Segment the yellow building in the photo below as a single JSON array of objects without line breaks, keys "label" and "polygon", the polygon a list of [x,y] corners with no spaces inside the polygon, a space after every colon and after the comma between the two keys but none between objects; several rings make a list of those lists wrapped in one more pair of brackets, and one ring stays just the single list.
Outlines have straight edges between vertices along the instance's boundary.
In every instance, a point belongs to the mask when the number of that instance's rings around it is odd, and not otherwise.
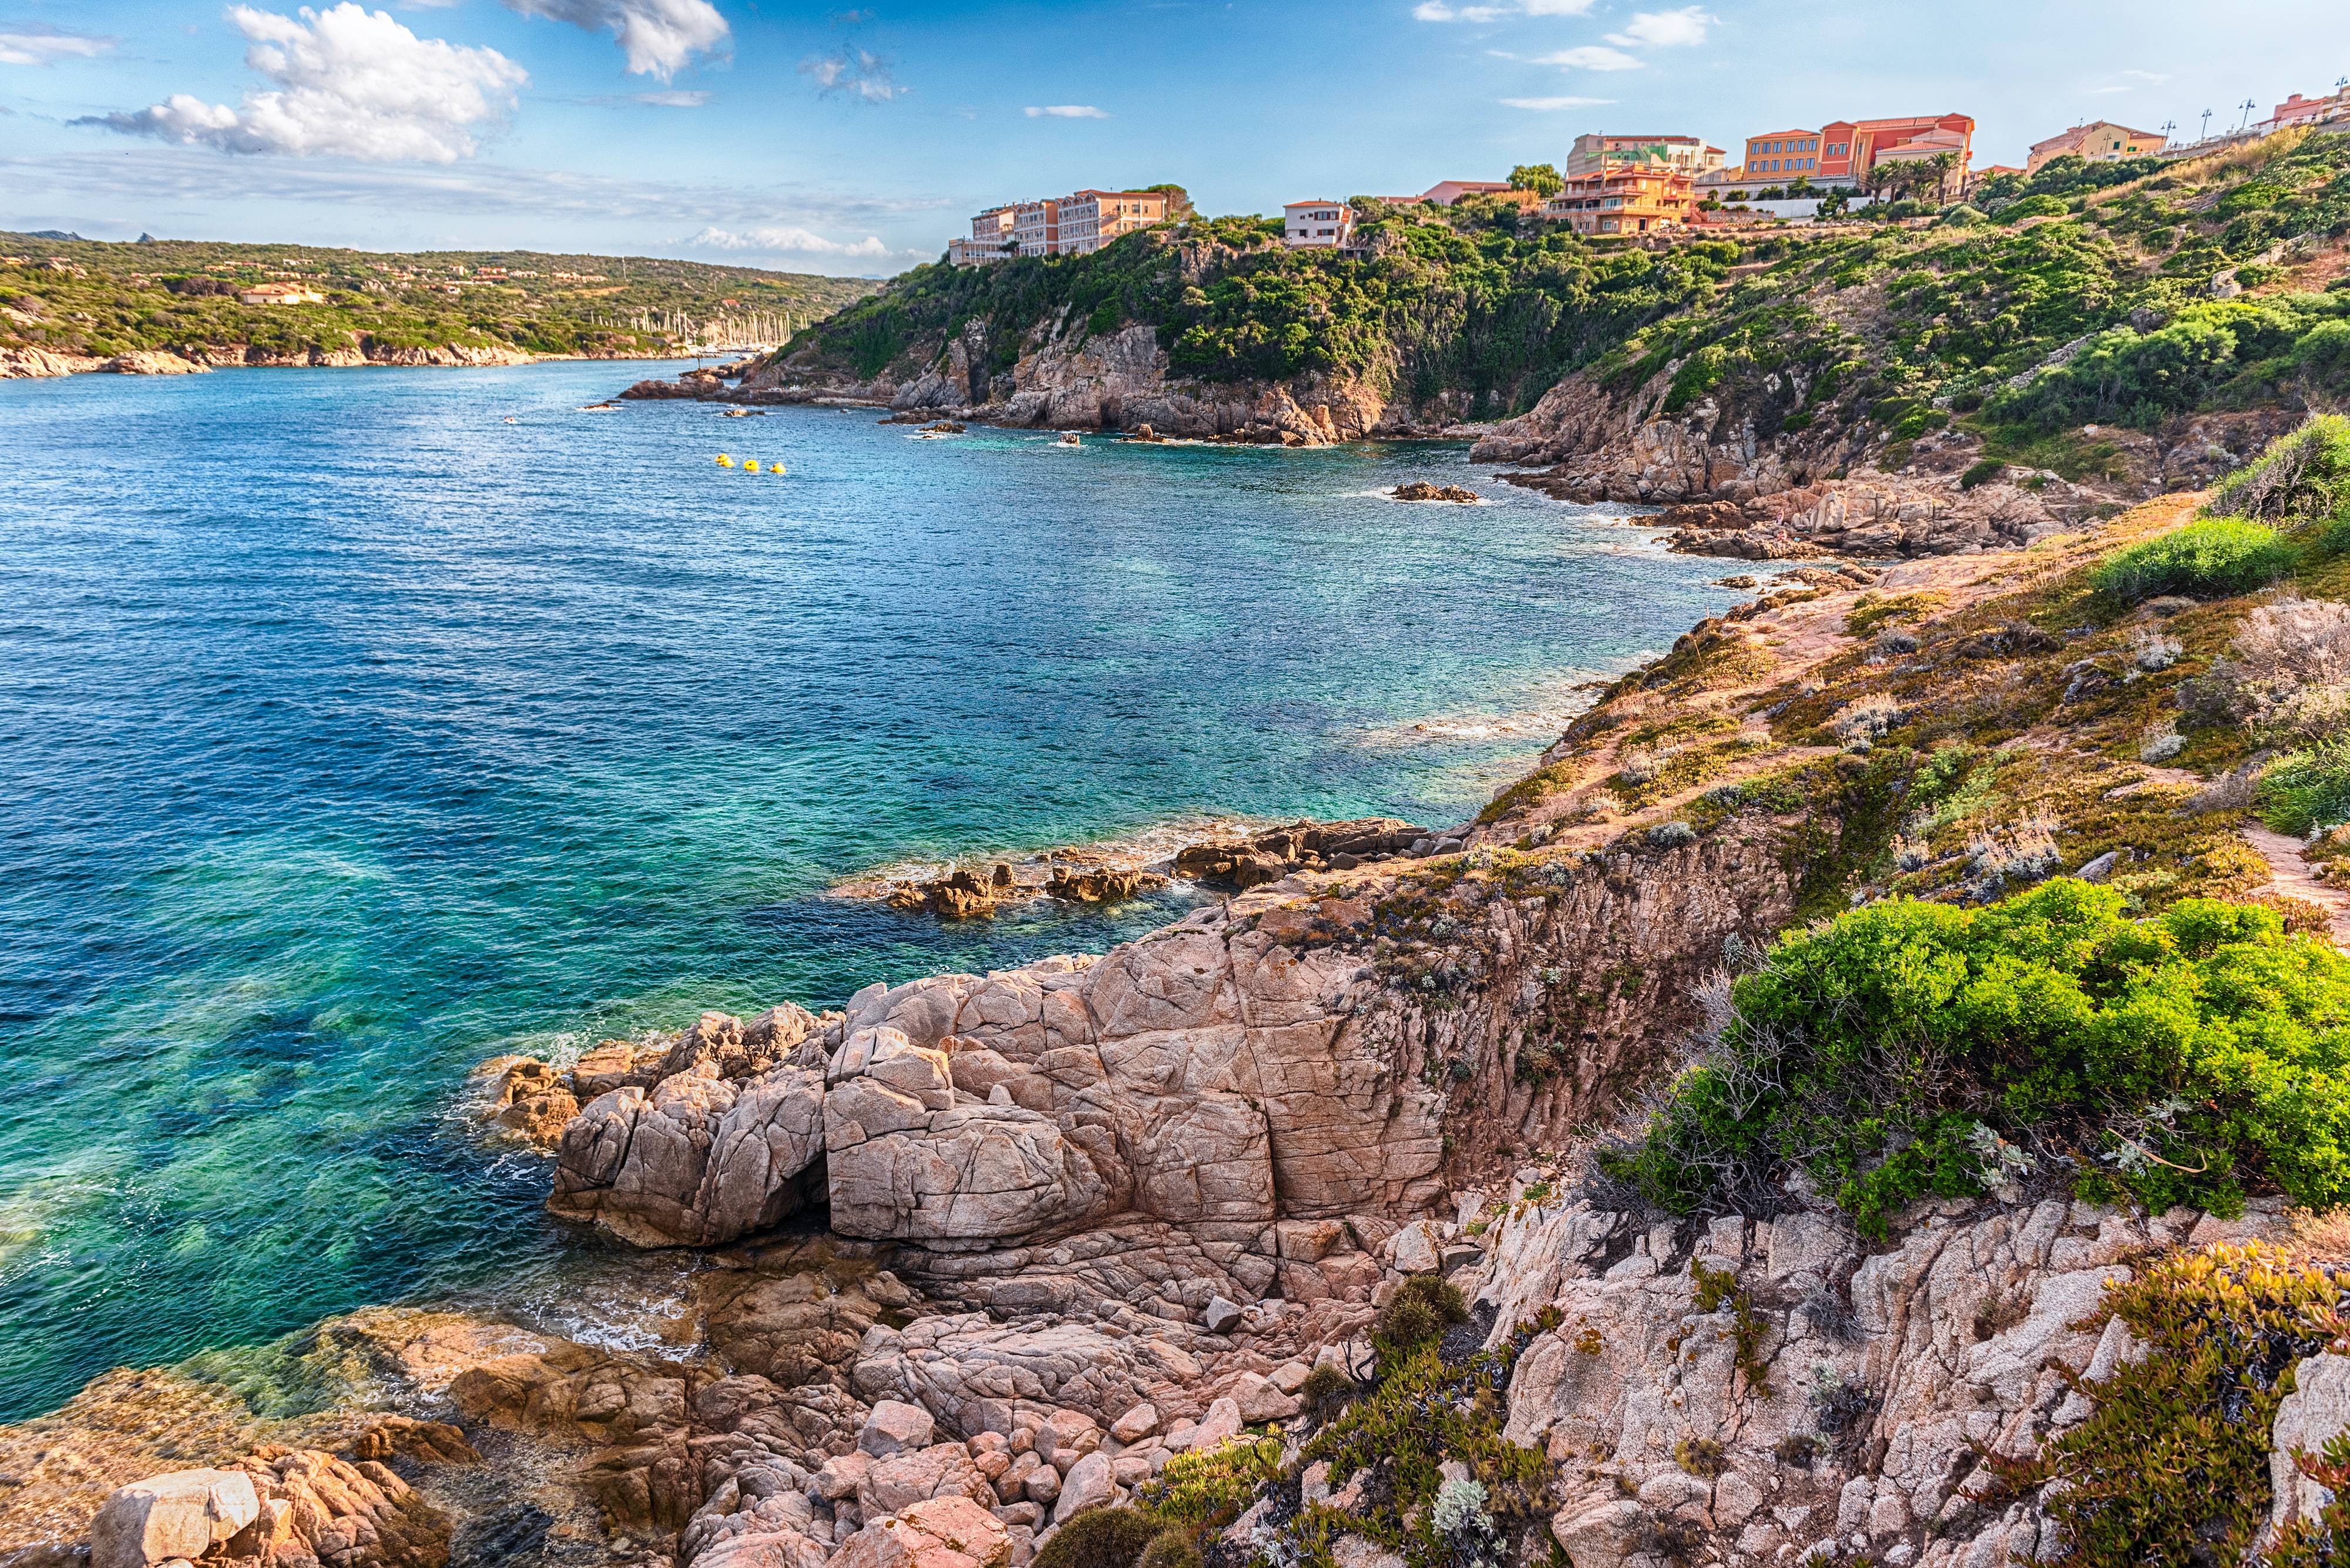
[{"label": "yellow building", "polygon": [[2138,130],[2111,122],[2098,121],[2078,126],[2031,147],[2024,170],[2027,175],[2035,173],[2049,161],[2063,156],[2078,156],[2091,162],[2112,162],[2159,154],[2168,143],[2162,132]]}]

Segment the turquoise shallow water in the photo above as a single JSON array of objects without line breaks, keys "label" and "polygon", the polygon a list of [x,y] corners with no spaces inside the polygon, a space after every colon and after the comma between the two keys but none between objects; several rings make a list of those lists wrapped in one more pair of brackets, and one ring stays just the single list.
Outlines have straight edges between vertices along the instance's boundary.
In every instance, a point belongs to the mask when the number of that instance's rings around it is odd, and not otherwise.
[{"label": "turquoise shallow water", "polygon": [[[1490,483],[1454,445],[1302,452],[1086,444],[1007,431],[920,442],[862,412],[793,409],[743,421],[679,404],[578,413],[641,368],[567,364],[494,371],[268,371],[0,383],[0,1030],[10,1085],[0,1128],[0,1419],[51,1407],[98,1371],[274,1335],[348,1306],[444,1293],[539,1290],[577,1250],[538,1213],[545,1167],[484,1152],[449,1109],[481,1057],[683,1023],[703,1005],[835,1004],[863,982],[1098,948],[1168,918],[1187,895],[1076,915],[1038,909],[958,929],[819,896],[841,877],[903,859],[1121,836],[1187,813],[1463,817],[1556,732],[1571,686],[1654,650],[1732,595],[1706,586],[1721,563],[1668,556],[1607,517]],[[1497,504],[1396,506],[1377,492],[1406,476],[1469,481]],[[788,462],[788,478],[717,470],[718,450]]]}]

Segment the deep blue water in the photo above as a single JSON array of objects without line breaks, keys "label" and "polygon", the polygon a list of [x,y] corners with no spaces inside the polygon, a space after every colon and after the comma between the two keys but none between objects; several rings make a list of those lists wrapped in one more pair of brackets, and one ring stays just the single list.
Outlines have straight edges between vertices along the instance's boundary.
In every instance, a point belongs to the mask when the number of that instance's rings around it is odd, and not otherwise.
[{"label": "deep blue water", "polygon": [[[348,1306],[444,1293],[538,1289],[572,1249],[538,1213],[545,1167],[484,1152],[449,1109],[481,1058],[685,1023],[703,1005],[835,1004],[863,982],[1098,948],[1165,919],[1183,894],[1108,913],[1038,910],[955,929],[818,895],[843,877],[899,859],[1103,839],[1196,812],[1461,819],[1555,733],[1573,683],[1623,668],[1732,597],[1706,584],[1721,564],[1665,556],[1620,522],[1489,482],[1455,445],[1299,452],[1086,444],[999,431],[921,442],[863,412],[794,409],[744,421],[680,404],[579,413],[642,368],[558,364],[500,371],[268,371],[0,383],[0,1033],[9,1085],[0,1123],[0,1419],[52,1407],[98,1371],[273,1335]],[[1472,508],[1390,504],[1379,487],[1416,476],[1469,481],[1499,503]],[[718,469],[718,451],[787,462],[787,477]]]}]

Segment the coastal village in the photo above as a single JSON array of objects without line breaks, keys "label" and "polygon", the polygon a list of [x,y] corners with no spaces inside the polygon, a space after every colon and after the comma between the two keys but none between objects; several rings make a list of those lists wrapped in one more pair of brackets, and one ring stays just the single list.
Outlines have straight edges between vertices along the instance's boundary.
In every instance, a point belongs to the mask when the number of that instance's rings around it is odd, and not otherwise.
[{"label": "coastal village", "polygon": [[[2295,91],[2263,120],[2246,119],[2236,129],[2178,141],[2168,126],[2150,131],[2101,119],[2080,123],[2033,144],[2024,165],[1973,164],[1976,119],[1959,112],[1853,120],[1765,131],[1744,137],[1740,161],[1700,136],[1588,133],[1577,136],[1563,164],[1520,166],[1507,181],[1444,180],[1416,194],[1303,199],[1284,204],[1283,242],[1294,249],[1355,249],[1357,223],[1374,211],[1482,199],[1515,205],[1525,219],[1560,223],[1580,235],[1612,236],[1814,223],[1879,202],[1905,197],[1964,200],[1994,178],[2029,177],[2061,157],[2093,162],[2198,158],[2284,130],[2350,128],[2350,83],[2337,83],[2332,94],[2313,99]],[[1090,254],[1125,234],[1191,215],[1184,189],[1170,184],[1131,191],[1081,190],[1068,195],[994,205],[972,217],[970,234],[949,242],[949,264],[975,266],[1016,258]]]}]

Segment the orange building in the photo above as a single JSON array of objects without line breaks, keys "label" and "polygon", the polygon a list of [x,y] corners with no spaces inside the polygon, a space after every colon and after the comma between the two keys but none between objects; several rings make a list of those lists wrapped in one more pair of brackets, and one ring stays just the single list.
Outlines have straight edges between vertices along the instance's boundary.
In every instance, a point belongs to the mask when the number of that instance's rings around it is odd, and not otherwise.
[{"label": "orange building", "polygon": [[1822,133],[1818,130],[1789,130],[1747,138],[1743,171],[1746,183],[1763,186],[1783,185],[1800,177],[1819,181]]},{"label": "orange building", "polygon": [[1822,128],[1818,166],[1812,175],[1814,183],[1853,185],[1889,158],[1897,161],[1954,153],[1958,170],[1964,171],[1971,162],[1971,138],[1976,123],[1970,117],[1955,113],[1939,116],[1831,123]]},{"label": "orange building", "polygon": [[1645,163],[1607,165],[1595,172],[1569,177],[1561,193],[1544,204],[1544,216],[1568,223],[1575,233],[1586,234],[1635,234],[1687,224],[1693,210],[1692,180],[1688,171]]}]

